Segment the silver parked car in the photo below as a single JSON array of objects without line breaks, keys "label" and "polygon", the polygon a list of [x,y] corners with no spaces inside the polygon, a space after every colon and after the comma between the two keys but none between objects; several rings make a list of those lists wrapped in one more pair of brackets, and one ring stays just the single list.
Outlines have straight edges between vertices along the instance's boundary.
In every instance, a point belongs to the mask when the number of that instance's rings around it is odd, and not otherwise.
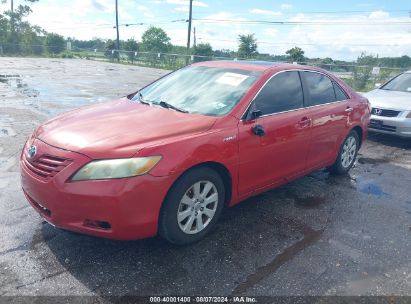
[{"label": "silver parked car", "polygon": [[411,138],[411,70],[410,70],[395,77],[380,87],[363,95],[370,101],[372,107],[370,124],[369,125],[369,130],[381,133],[392,134]]}]

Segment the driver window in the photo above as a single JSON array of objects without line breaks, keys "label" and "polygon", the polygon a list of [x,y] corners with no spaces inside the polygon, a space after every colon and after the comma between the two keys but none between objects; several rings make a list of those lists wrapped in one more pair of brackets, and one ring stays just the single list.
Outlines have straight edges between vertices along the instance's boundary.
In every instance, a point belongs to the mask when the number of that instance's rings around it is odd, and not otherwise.
[{"label": "driver window", "polygon": [[262,111],[262,115],[277,113],[303,108],[303,94],[301,82],[299,74],[297,71],[288,71],[286,72],[282,72],[270,79],[256,97],[254,101],[256,108],[257,109]]}]

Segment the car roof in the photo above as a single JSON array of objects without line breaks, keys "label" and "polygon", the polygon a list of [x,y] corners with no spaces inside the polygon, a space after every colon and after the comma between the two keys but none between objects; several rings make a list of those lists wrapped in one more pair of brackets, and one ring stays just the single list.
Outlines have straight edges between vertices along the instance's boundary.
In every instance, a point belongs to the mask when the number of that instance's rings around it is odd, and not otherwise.
[{"label": "car roof", "polygon": [[246,70],[253,71],[259,71],[264,72],[270,70],[276,70],[299,69],[308,70],[323,71],[322,69],[310,66],[304,65],[292,64],[286,63],[265,61],[243,60],[217,60],[213,61],[207,61],[195,63],[192,65],[197,66],[203,66],[225,68],[229,68]]}]

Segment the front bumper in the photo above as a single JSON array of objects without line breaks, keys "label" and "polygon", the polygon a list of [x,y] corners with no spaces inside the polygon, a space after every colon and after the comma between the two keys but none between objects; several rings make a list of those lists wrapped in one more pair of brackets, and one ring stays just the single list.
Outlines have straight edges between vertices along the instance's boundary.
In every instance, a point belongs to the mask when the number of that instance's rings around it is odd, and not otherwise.
[{"label": "front bumper", "polygon": [[374,115],[371,115],[371,118],[369,126],[369,130],[375,132],[387,134],[391,134],[399,136],[411,138],[411,118],[401,117],[386,117]]},{"label": "front bumper", "polygon": [[[24,149],[20,159],[21,178],[23,191],[32,207],[48,222],[60,228],[99,237],[123,240],[134,240],[153,236],[157,233],[158,219],[161,206],[168,190],[171,186],[173,181],[170,177],[155,177],[148,174],[136,177],[120,179],[70,182],[69,180],[73,173],[89,161],[89,158],[81,154],[60,149],[50,146],[39,140],[34,140],[29,143],[36,145],[38,153],[42,155],[51,155],[72,160],[69,164],[52,177],[39,176],[27,163],[26,151],[28,143]],[[105,223],[98,227],[89,223]]]}]

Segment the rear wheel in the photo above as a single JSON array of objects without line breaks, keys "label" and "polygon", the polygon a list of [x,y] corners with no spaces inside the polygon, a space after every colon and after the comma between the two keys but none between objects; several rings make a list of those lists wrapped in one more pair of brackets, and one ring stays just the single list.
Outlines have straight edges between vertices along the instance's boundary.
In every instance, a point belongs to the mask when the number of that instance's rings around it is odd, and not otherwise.
[{"label": "rear wheel", "polygon": [[211,169],[205,168],[196,168],[186,173],[173,185],[163,205],[160,216],[159,223],[159,232],[161,236],[170,242],[176,244],[183,245],[195,242],[201,240],[215,225],[221,213],[224,203],[224,185],[222,180],[218,173]]},{"label": "rear wheel", "polygon": [[351,169],[354,164],[359,148],[359,139],[357,131],[352,130],[348,135],[345,140],[341,148],[338,156],[335,162],[332,166],[328,168],[331,173],[338,174],[345,174]]}]

